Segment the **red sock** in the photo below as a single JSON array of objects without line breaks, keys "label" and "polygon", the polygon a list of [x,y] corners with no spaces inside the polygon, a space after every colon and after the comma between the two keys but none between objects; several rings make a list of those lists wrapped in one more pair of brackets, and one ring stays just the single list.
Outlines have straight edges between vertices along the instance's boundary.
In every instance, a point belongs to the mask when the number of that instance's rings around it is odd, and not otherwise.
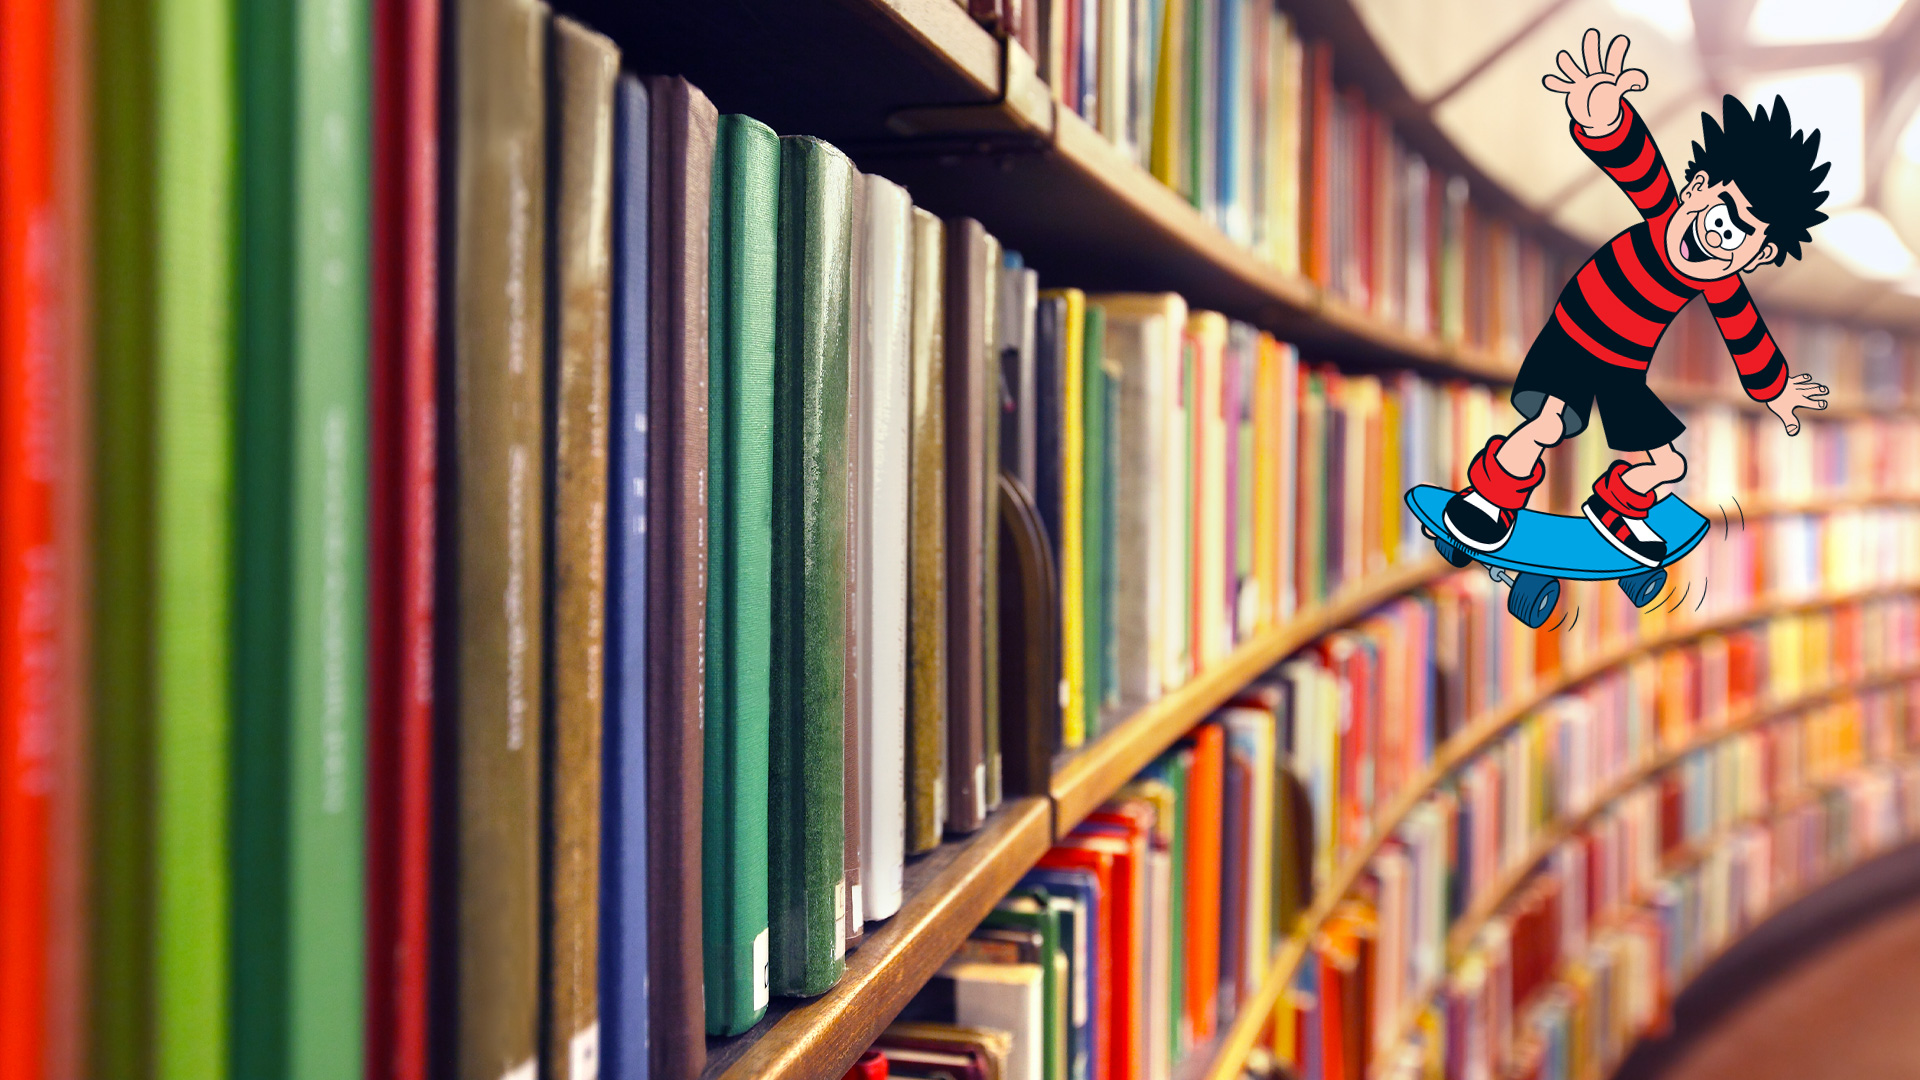
[{"label": "red sock", "polygon": [[1593,491],[1604,501],[1623,516],[1634,518],[1645,518],[1657,500],[1652,492],[1642,493],[1633,490],[1624,483],[1622,475],[1633,466],[1623,460],[1616,460],[1601,477],[1594,482]]},{"label": "red sock", "polygon": [[1529,475],[1522,477],[1508,473],[1496,460],[1497,453],[1506,440],[1505,436],[1494,436],[1473,460],[1468,469],[1468,477],[1471,487],[1495,506],[1503,509],[1516,511],[1524,508],[1532,490],[1540,484],[1544,477],[1544,462],[1538,461]]}]

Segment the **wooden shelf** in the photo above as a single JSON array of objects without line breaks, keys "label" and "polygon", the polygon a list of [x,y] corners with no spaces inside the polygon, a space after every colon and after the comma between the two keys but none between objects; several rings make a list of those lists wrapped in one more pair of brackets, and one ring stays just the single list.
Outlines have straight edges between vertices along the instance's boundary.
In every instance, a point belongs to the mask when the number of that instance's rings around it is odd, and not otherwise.
[{"label": "wooden shelf", "polygon": [[906,899],[899,913],[877,925],[848,959],[846,975],[828,994],[806,1001],[776,998],[765,1019],[748,1033],[729,1039],[710,1039],[706,1076],[742,1080],[772,1077],[810,1077],[837,1080],[965,938],[1052,844],[1050,803],[1043,797],[1027,797],[1006,802],[979,831],[909,861],[906,871]]}]

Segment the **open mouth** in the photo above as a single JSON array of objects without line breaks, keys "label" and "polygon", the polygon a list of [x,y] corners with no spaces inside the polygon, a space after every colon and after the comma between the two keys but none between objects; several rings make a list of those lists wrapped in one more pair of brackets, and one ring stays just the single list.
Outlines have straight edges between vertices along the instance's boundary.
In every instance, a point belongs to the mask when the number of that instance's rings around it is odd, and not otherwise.
[{"label": "open mouth", "polygon": [[1694,240],[1694,227],[1690,227],[1683,234],[1679,241],[1678,247],[1682,258],[1688,261],[1696,261],[1702,259]]}]

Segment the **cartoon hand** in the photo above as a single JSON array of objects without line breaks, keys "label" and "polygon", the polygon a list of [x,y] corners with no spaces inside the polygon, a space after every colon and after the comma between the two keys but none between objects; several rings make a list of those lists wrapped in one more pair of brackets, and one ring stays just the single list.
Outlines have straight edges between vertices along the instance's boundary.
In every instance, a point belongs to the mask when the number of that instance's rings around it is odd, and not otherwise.
[{"label": "cartoon hand", "polygon": [[1789,436],[1796,435],[1801,428],[1794,410],[1801,408],[1820,410],[1827,408],[1827,387],[1814,382],[1810,374],[1803,373],[1791,378],[1778,396],[1766,404],[1781,419]]},{"label": "cartoon hand", "polygon": [[1615,36],[1602,63],[1599,31],[1589,28],[1583,36],[1584,65],[1577,63],[1569,52],[1562,50],[1557,57],[1558,68],[1565,78],[1550,73],[1543,78],[1543,84],[1548,90],[1566,95],[1566,106],[1570,115],[1590,137],[1598,138],[1611,133],[1619,125],[1622,115],[1621,100],[1626,93],[1647,88],[1648,80],[1645,71],[1625,68],[1625,59],[1630,42],[1625,35]]}]

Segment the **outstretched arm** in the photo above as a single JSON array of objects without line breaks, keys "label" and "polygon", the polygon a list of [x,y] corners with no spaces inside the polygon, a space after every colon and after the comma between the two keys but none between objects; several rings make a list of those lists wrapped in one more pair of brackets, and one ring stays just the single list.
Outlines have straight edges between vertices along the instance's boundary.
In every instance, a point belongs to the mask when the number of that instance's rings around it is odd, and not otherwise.
[{"label": "outstretched arm", "polygon": [[1797,434],[1800,426],[1795,410],[1800,408],[1823,409],[1827,406],[1825,385],[1816,384],[1810,374],[1790,376],[1782,355],[1740,278],[1734,276],[1711,283],[1704,292],[1710,312],[1739,372],[1743,388],[1751,398],[1767,405],[1781,420],[1789,436]]},{"label": "outstretched arm", "polygon": [[1547,89],[1564,95],[1576,143],[1625,192],[1644,218],[1655,218],[1670,209],[1674,196],[1671,178],[1643,120],[1624,100],[1624,94],[1647,87],[1645,72],[1624,66],[1630,41],[1623,35],[1614,38],[1603,61],[1598,30],[1589,29],[1583,37],[1584,62],[1578,62],[1565,49],[1556,57],[1561,75],[1549,74],[1542,80]]}]

